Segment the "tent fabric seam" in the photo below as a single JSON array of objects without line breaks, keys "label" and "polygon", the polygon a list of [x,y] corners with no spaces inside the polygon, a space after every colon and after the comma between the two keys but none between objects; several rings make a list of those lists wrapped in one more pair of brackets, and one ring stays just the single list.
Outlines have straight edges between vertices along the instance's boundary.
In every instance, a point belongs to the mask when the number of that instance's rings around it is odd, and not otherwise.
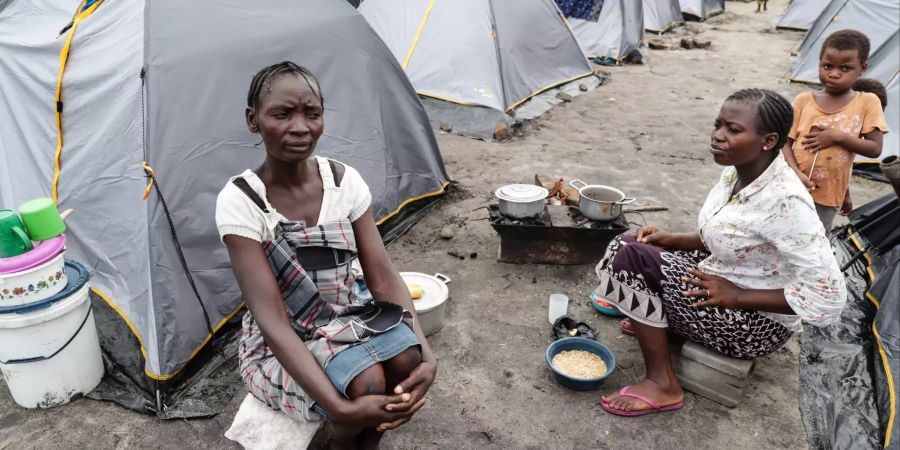
[{"label": "tent fabric seam", "polygon": [[567,79],[557,81],[533,92],[527,96],[520,100],[514,103],[506,109],[506,113],[511,111],[523,103],[529,100],[535,96],[545,91],[566,83],[594,74],[593,70],[571,77]]},{"label": "tent fabric seam", "polygon": [[[167,381],[177,376],[181,371],[211,339],[214,333],[215,333],[238,313],[246,304],[246,302],[241,302],[236,309],[225,316],[213,329],[213,333],[206,336],[206,337],[197,348],[193,350],[187,361],[181,367],[174,371],[167,374],[157,374],[144,367],[144,373],[150,378],[159,381]],[[101,298],[112,309],[120,316],[137,339],[139,343],[141,353],[146,361],[147,356],[147,352],[144,345],[142,336],[137,330],[133,323],[123,311],[106,295],[96,288],[90,289]]]},{"label": "tent fabric seam", "polygon": [[217,332],[241,310],[245,307],[246,303],[247,302],[243,301],[234,310],[222,318],[222,320],[213,328],[212,333],[208,333],[206,337],[196,349],[191,354],[186,362],[179,368],[170,374],[158,375],[161,378],[155,378],[161,381],[168,380],[177,376],[186,365],[189,362],[193,359],[212,338],[215,333]]},{"label": "tent fabric seam", "polygon": [[402,67],[403,70],[406,71],[412,56],[422,32],[427,22],[436,0],[430,0],[422,19],[420,23],[404,61]]},{"label": "tent fabric seam", "polygon": [[61,161],[63,144],[62,121],[62,112],[60,107],[62,92],[62,84],[66,66],[73,38],[79,23],[91,15],[103,2],[103,0],[99,0],[94,3],[86,10],[80,11],[85,5],[87,0],[83,0],[80,5],[72,21],[72,26],[68,32],[66,40],[60,52],[60,67],[56,85],[54,110],[55,108],[55,121],[57,132],[57,140],[54,159],[54,175],[51,190],[53,203],[58,205],[58,184],[61,173]]},{"label": "tent fabric seam", "polygon": [[143,342],[143,338],[134,325],[124,312],[113,302],[109,298],[109,297],[97,288],[92,286],[91,291],[93,292],[98,296],[123,319],[128,327],[137,339],[139,343],[141,353],[146,361],[147,353]]},{"label": "tent fabric seam", "polygon": [[422,194],[408,199],[404,201],[392,212],[388,214],[376,222],[376,225],[380,225],[400,213],[402,209],[409,205],[410,203],[430,197],[444,194],[450,183],[449,181],[443,183],[441,189]]},{"label": "tent fabric seam", "polygon": [[878,348],[887,381],[889,393],[889,400],[891,409],[885,434],[885,440],[883,448],[888,448],[891,442],[893,426],[896,416],[896,393],[892,374],[887,356],[881,343],[881,337],[873,321],[872,330],[878,344]]},{"label": "tent fabric seam", "polygon": [[425,92],[416,91],[417,95],[428,97],[461,105],[466,106],[479,106],[494,109],[496,109],[479,103],[468,102],[438,95]]},{"label": "tent fabric seam", "polygon": [[[884,448],[887,448],[891,442],[893,425],[896,418],[896,393],[892,374],[887,356],[885,352],[874,320],[873,319],[872,329],[878,349],[888,386],[890,406],[891,409],[885,434]],[[863,255],[867,261],[866,268],[871,282],[875,282],[875,275],[871,267],[872,261],[870,254],[864,251]],[[865,295],[876,307],[876,309],[880,309],[880,301],[873,295],[867,291]],[[862,252],[864,248],[854,234],[850,234],[851,240],[858,249]]]}]

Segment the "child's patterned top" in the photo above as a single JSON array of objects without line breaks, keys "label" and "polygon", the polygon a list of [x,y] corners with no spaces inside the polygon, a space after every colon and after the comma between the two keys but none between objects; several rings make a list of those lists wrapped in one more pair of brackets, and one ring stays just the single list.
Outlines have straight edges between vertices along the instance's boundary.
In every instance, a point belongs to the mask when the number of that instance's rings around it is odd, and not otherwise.
[{"label": "child's patterned top", "polygon": [[799,169],[808,176],[813,169],[811,179],[816,185],[816,189],[811,192],[815,203],[826,206],[840,207],[849,184],[854,154],[840,147],[831,147],[821,150],[814,167],[811,165],[816,154],[802,149],[805,137],[814,127],[822,130],[835,129],[858,138],[877,129],[887,133],[888,128],[878,97],[871,93],[858,93],[845,107],[833,112],[823,111],[817,104],[812,92],[802,92],[793,100],[794,119],[789,137],[795,140],[793,151]]}]

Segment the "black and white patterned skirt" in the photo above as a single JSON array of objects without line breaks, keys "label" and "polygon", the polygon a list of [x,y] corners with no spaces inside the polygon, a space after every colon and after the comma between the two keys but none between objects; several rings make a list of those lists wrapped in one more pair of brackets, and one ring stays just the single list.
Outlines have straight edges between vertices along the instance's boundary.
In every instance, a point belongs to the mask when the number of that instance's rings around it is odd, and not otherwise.
[{"label": "black and white patterned skirt", "polygon": [[698,299],[682,296],[682,291],[697,289],[682,281],[681,277],[692,277],[688,270],[697,268],[698,264],[709,256],[706,252],[669,250],[646,244],[637,243],[632,235],[614,239],[596,270],[601,282],[597,291],[604,300],[617,306],[620,311],[632,320],[651,326],[670,329],[685,338],[735,358],[752,359],[770,354],[785,344],[793,333],[779,323],[754,311],[710,306],[698,308],[691,306]]}]

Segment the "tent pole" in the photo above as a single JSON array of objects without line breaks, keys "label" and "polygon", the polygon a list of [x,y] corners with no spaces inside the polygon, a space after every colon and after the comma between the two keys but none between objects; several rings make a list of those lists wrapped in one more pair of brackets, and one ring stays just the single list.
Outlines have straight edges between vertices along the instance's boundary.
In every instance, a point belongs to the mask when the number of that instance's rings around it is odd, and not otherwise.
[{"label": "tent pole", "polygon": [[874,247],[870,242],[862,249],[850,258],[841,268],[841,272],[846,272],[847,270],[870,250]]},{"label": "tent pole", "polygon": [[158,414],[163,412],[163,409],[162,394],[159,388],[159,381],[155,380],[156,389],[155,390],[156,404],[157,412]]}]

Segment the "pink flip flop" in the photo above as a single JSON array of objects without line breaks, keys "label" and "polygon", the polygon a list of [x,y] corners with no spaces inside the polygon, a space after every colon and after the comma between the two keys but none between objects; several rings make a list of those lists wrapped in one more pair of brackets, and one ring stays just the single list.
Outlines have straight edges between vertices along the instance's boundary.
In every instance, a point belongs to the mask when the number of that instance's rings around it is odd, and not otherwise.
[{"label": "pink flip flop", "polygon": [[629,393],[628,390],[631,386],[624,386],[618,393],[619,396],[630,397],[642,401],[647,404],[650,408],[633,411],[622,410],[611,406],[609,402],[601,401],[601,407],[608,412],[619,416],[632,417],[645,415],[654,413],[677,410],[683,407],[684,402],[680,401],[674,404],[663,406],[661,407],[651,400],[643,396],[637,394]]}]

